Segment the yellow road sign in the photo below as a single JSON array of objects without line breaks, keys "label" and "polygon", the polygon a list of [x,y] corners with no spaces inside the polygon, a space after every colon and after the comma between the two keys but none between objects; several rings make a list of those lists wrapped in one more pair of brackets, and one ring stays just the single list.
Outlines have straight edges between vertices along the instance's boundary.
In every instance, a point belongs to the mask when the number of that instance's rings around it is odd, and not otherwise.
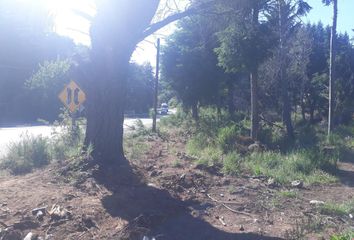
[{"label": "yellow road sign", "polygon": [[59,95],[59,98],[63,103],[72,113],[78,110],[80,106],[84,103],[86,99],[86,95],[82,89],[73,81],[71,81],[62,91]]}]

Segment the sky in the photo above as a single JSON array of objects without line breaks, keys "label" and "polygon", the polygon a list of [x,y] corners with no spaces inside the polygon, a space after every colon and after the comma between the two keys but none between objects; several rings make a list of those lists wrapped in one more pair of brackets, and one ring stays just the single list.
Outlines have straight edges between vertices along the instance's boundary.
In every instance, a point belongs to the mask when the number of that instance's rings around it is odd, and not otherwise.
[{"label": "sky", "polygon": [[[94,15],[95,11],[93,0],[46,0],[49,8],[54,14],[55,18],[55,29],[57,33],[73,38],[75,42],[89,45],[90,41],[88,33],[90,25],[88,21],[78,16],[73,10],[79,10]],[[139,44],[131,60],[138,63],[150,62],[154,66],[155,57],[156,53],[155,44],[157,37],[164,38],[174,31],[173,25],[161,30],[155,35],[150,37],[143,42]],[[354,37],[354,32],[351,30],[354,29],[354,0],[338,0],[339,9],[338,12],[338,31],[343,33],[347,31],[349,35]],[[332,21],[332,6],[327,7],[322,5],[321,0],[308,0],[308,2],[313,8],[307,16],[302,18],[304,23],[316,23],[320,21],[326,25],[330,25]]]}]

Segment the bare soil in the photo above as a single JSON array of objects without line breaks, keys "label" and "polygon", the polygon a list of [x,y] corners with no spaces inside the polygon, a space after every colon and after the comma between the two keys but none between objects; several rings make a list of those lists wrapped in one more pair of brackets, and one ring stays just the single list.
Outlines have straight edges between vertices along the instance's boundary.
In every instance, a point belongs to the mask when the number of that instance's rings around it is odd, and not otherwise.
[{"label": "bare soil", "polygon": [[[311,200],[342,203],[352,201],[354,196],[354,161],[339,162],[338,176],[340,181],[336,184],[294,188],[268,184],[268,178],[248,175],[235,177],[223,175],[218,167],[205,168],[197,165],[193,159],[185,154],[183,142],[177,137],[168,142],[157,138],[150,139],[148,152],[138,160],[119,166],[111,166],[106,169],[87,171],[82,167],[78,169],[70,166],[69,162],[53,164],[46,168],[24,176],[0,177],[0,240],[23,239],[30,232],[34,234],[33,239],[144,239],[161,239],[182,240],[194,239],[198,240],[231,239],[329,239],[330,235],[354,226],[354,221],[348,216],[328,216],[320,214],[316,206],[310,204]],[[37,212],[31,210],[45,206],[44,217],[36,216]],[[283,191],[296,191],[295,197],[288,197],[279,193]],[[61,210],[55,214],[52,210],[56,208]]]}]

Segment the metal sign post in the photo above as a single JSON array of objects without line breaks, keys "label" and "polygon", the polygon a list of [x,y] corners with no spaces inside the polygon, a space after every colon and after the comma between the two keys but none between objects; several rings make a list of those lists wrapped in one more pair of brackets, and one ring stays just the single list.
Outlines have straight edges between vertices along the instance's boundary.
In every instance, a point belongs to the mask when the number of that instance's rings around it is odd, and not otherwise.
[{"label": "metal sign post", "polygon": [[61,92],[58,97],[67,108],[69,109],[72,122],[71,130],[74,135],[72,139],[76,139],[77,135],[76,119],[77,115],[77,110],[79,110],[82,105],[86,100],[86,95],[84,91],[73,81],[71,81],[68,85],[64,87],[64,88]]}]

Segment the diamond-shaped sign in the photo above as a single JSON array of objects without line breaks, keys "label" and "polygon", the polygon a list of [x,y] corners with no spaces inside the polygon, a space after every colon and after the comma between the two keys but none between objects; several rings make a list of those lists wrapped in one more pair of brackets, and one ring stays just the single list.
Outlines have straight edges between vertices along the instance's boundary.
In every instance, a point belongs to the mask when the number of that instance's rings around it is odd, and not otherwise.
[{"label": "diamond-shaped sign", "polygon": [[59,95],[59,98],[63,103],[72,113],[78,110],[83,103],[84,103],[86,99],[86,95],[80,87],[73,81],[71,81],[62,91]]}]

